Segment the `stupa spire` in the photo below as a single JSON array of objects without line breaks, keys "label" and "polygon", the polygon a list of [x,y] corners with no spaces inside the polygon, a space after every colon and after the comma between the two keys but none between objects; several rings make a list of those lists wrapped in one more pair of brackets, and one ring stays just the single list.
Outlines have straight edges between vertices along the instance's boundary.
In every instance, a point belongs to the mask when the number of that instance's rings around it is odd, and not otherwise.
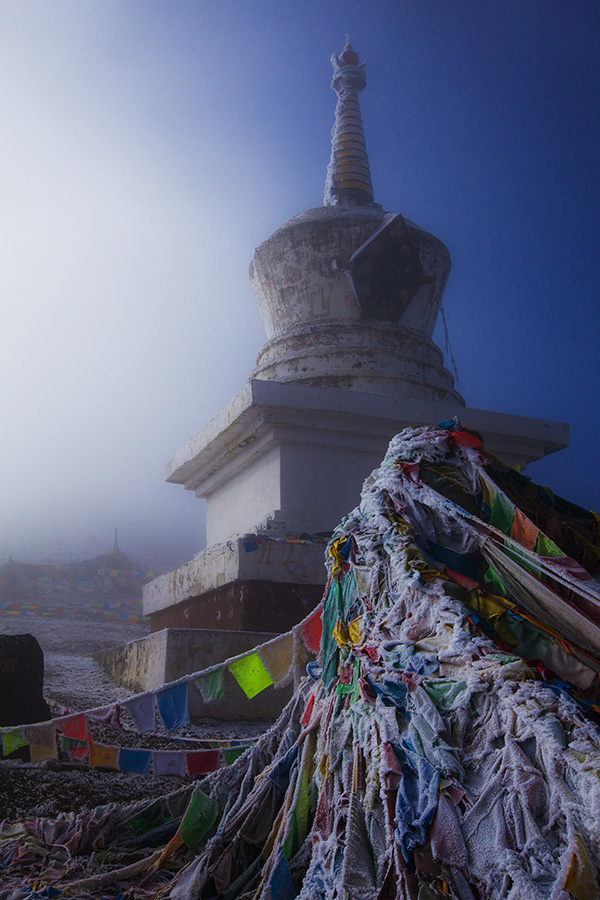
[{"label": "stupa spire", "polygon": [[360,64],[359,59],[350,42],[350,37],[346,34],[346,44],[341,55],[333,54],[331,60],[334,71],[332,85],[338,96],[335,113],[335,121],[332,133],[332,151],[327,173],[324,200],[324,206],[369,206],[373,204],[373,192],[358,95],[366,85],[365,63]]}]

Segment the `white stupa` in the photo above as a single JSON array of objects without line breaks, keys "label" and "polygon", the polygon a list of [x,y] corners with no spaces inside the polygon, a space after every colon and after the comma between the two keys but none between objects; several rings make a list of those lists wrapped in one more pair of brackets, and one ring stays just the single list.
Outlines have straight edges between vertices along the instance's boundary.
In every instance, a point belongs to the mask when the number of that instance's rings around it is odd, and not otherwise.
[{"label": "white stupa", "polygon": [[332,57],[337,105],[323,206],[294,216],[257,248],[249,271],[268,338],[244,387],[167,465],[167,479],[207,499],[207,548],[176,572],[160,577],[145,588],[143,605],[154,632],[167,626],[266,632],[288,629],[319,599],[325,577],[322,543],[293,543],[298,536],[328,533],[354,504],[364,479],[380,461],[392,436],[408,425],[434,424],[457,417],[462,425],[482,433],[487,447],[508,464],[522,467],[569,444],[569,428],[565,424],[466,407],[432,337],[450,270],[450,254],[439,238],[375,203],[357,94],[366,86],[365,69],[348,41],[341,55]]}]

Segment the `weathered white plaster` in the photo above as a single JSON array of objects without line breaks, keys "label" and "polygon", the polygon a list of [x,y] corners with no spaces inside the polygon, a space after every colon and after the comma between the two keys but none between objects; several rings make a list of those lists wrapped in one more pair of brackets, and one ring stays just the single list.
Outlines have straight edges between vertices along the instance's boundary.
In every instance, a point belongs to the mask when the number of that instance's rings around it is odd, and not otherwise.
[{"label": "weathered white plaster", "polygon": [[435,237],[412,223],[407,223],[409,234],[418,251],[425,274],[433,278],[432,283],[421,286],[398,321],[378,321],[364,317],[350,281],[343,270],[353,253],[387,221],[390,215],[377,208],[335,206],[309,210],[285,223],[256,250],[250,269],[251,279],[268,338],[257,359],[257,366],[250,378],[336,387],[434,401],[465,402],[454,387],[454,378],[444,367],[442,354],[431,338],[450,269],[450,256],[444,244]]},{"label": "weathered white plaster", "polygon": [[[334,259],[343,265],[352,255],[381,225],[389,213],[377,208],[335,206],[310,209],[296,215],[278,229],[256,249],[250,268],[250,276],[268,339],[300,324],[332,319],[361,320],[361,311],[348,280],[342,271],[333,268]],[[424,271],[435,278],[432,284],[422,286],[400,321],[431,339],[451,265],[450,254],[441,240],[406,219],[410,236],[418,249]]]},{"label": "weathered white plaster", "polygon": [[257,509],[265,510],[263,517],[274,516],[281,505],[281,488],[282,482],[280,468],[281,449],[277,444],[264,446],[262,455],[256,455],[242,467],[231,467],[231,476],[228,480],[220,479],[220,485],[210,492],[210,515],[207,519],[207,541],[209,545],[225,540],[232,535],[231,522],[233,516],[236,524],[235,533],[241,534],[250,533],[255,529],[257,521]]}]

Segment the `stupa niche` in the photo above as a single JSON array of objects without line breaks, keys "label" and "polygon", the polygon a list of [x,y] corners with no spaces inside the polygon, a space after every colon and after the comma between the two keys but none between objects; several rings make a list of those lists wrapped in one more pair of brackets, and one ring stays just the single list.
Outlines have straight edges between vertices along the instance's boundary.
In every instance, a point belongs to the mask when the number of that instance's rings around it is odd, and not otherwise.
[{"label": "stupa niche", "polygon": [[333,56],[333,85],[337,99],[324,206],[294,216],[257,248],[249,271],[268,339],[258,354],[257,365],[241,392],[171,460],[166,478],[207,499],[207,548],[176,572],[157,579],[144,589],[144,607],[153,631],[166,627],[213,628],[237,631],[282,631],[297,622],[319,600],[324,579],[322,542],[294,542],[299,535],[328,533],[353,505],[365,477],[378,465],[392,436],[408,425],[427,425],[458,417],[462,425],[481,432],[489,449],[509,464],[523,466],[569,444],[568,425],[466,407],[432,337],[450,270],[450,255],[441,240],[396,213],[386,212],[374,199],[358,97],[366,82],[365,69],[348,40],[342,54]]}]

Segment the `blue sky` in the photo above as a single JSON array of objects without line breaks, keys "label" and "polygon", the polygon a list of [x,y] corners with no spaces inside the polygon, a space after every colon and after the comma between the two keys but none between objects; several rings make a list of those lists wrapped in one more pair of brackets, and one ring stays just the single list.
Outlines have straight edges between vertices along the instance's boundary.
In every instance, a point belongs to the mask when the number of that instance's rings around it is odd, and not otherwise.
[{"label": "blue sky", "polygon": [[52,0],[0,3],[0,98],[5,134],[1,157],[3,261],[0,271],[4,321],[0,369],[4,434],[0,450],[0,555],[109,545],[118,524],[124,545],[174,545],[184,558],[202,545],[202,504],[183,489],[163,482],[165,462],[242,386],[265,336],[246,273],[254,248],[290,216],[321,203],[335,102],[329,57],[342,49],[346,31],[367,67],[368,85],[361,102],[376,200],[433,232],[447,244],[454,264],[444,303],[462,392],[469,406],[571,422],[572,447],[531,467],[528,474],[582,505],[600,510],[596,457],[600,431],[594,404],[599,371],[597,277],[599,180],[600,8],[587,0],[318,0],[210,0]]}]

